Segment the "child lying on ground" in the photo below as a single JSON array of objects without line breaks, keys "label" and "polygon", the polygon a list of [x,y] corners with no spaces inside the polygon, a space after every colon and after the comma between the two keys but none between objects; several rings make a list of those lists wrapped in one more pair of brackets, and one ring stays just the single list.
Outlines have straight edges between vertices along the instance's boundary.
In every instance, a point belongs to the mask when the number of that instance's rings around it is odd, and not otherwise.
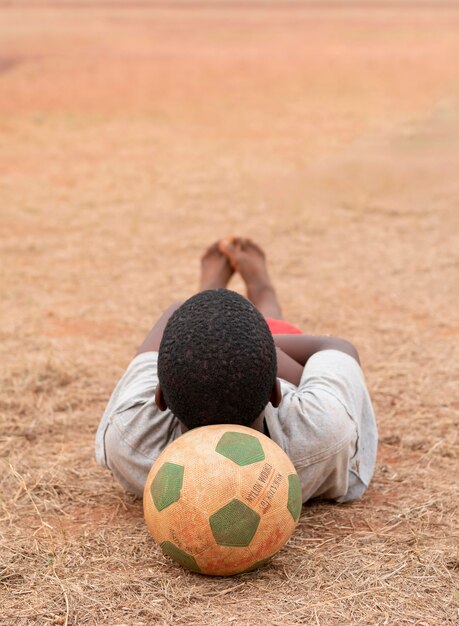
[{"label": "child lying on ground", "polygon": [[[99,464],[110,469],[117,481],[127,490],[141,496],[150,468],[165,446],[188,429],[214,423],[237,423],[259,430],[274,440],[290,457],[300,477],[303,500],[319,497],[345,502],[360,498],[367,488],[374,469],[377,445],[377,432],[374,414],[355,346],[339,338],[307,336],[283,319],[276,293],[269,276],[263,251],[250,239],[232,238],[215,243],[207,249],[201,260],[200,292],[183,303],[175,303],[164,313],[149,333],[112,394],[98,429],[96,439],[96,458]],[[234,271],[240,274],[247,288],[247,299],[226,288]]]}]

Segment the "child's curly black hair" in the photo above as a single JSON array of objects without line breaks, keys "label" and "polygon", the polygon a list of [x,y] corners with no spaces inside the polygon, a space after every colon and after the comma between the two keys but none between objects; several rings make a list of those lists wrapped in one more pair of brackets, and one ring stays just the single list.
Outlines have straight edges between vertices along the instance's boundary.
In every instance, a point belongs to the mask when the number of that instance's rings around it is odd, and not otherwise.
[{"label": "child's curly black hair", "polygon": [[275,384],[277,365],[275,345],[270,331],[264,318],[251,302],[235,292],[225,289],[216,289],[201,292],[187,300],[169,319],[160,345],[158,363],[158,375],[164,398],[172,413],[189,428],[216,423],[233,423],[249,425],[259,416],[267,404]]}]

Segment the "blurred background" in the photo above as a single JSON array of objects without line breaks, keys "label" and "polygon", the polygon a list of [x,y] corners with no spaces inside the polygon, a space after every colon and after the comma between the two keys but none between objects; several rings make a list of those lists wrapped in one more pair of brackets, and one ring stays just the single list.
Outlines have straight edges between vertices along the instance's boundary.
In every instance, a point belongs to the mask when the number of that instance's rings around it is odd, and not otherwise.
[{"label": "blurred background", "polygon": [[[362,504],[350,509],[322,506],[303,516],[298,537],[281,562],[287,575],[269,595],[261,578],[254,579],[257,593],[281,623],[383,623],[447,624],[452,617],[453,535],[457,449],[459,296],[458,263],[459,241],[459,6],[454,2],[395,1],[181,2],[0,1],[0,171],[1,335],[0,448],[2,511],[7,542],[16,553],[4,552],[9,594],[3,612],[8,623],[99,623],[108,616],[121,624],[126,614],[141,621],[140,609],[123,585],[128,567],[152,594],[143,604],[145,620],[179,620],[185,573],[160,594],[147,573],[150,566],[157,581],[168,566],[157,553],[159,566],[130,552],[126,532],[145,543],[141,504],[129,499],[93,461],[93,436],[109,394],[147,331],[169,303],[191,295],[197,287],[200,253],[216,239],[231,233],[253,237],[264,249],[288,319],[310,333],[336,334],[358,345],[379,420],[381,444],[376,480]],[[353,533],[353,571],[367,571],[365,579],[340,578],[330,596],[329,553],[300,540],[313,535],[318,514],[336,539],[336,563],[346,570],[350,544],[342,523],[376,533],[370,545]],[[207,605],[201,624],[246,617],[255,591],[244,584],[229,601],[210,610],[204,594],[221,588],[200,581],[195,609],[188,603],[187,624]],[[101,528],[108,529],[108,545],[118,547],[111,580],[95,564],[103,555]],[[377,531],[399,514],[400,544],[387,548]],[[306,555],[311,564],[306,587],[296,576]],[[375,587],[390,579],[381,592],[365,595],[371,571]],[[346,610],[349,587],[357,596],[352,619]],[[92,597],[89,579],[98,581],[99,605]],[[30,548],[26,534],[34,528],[35,548]],[[418,558],[406,542],[415,535]],[[47,608],[40,608],[42,594],[50,594]],[[323,601],[314,614],[308,605]],[[230,286],[243,289],[237,278]]]}]

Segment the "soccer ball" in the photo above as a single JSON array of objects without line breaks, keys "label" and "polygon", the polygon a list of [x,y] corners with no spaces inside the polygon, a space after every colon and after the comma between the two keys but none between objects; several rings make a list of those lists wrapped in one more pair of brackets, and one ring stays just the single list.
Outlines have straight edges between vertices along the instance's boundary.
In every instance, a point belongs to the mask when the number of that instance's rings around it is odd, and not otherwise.
[{"label": "soccer ball", "polygon": [[267,562],[286,542],[294,531],[300,515],[302,504],[300,481],[292,463],[280,447],[270,439],[256,430],[238,425],[223,424],[200,427],[187,432],[166,447],[150,470],[144,492],[144,513],[149,530],[164,552],[181,565],[193,571],[209,575],[232,575],[252,570]]}]

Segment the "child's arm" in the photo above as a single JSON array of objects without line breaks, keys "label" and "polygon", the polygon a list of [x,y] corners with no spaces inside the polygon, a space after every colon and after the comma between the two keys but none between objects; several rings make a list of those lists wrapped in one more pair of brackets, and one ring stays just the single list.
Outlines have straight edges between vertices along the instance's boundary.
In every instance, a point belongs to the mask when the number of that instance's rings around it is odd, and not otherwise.
[{"label": "child's arm", "polygon": [[348,341],[334,337],[322,336],[290,335],[274,335],[274,339],[277,349],[278,371],[278,377],[279,377],[298,386],[300,382],[304,366],[310,357],[317,352],[325,350],[337,350],[346,353],[354,358],[360,363],[358,352],[354,346]]},{"label": "child's arm", "polygon": [[164,330],[169,319],[172,315],[183,303],[183,301],[178,301],[171,305],[161,316],[150,331],[138,349],[137,355],[146,352],[153,351],[158,352]]},{"label": "child's arm", "polygon": [[277,377],[289,382],[297,386],[299,385],[303,372],[303,366],[301,365],[295,360],[278,347],[276,348],[277,358]]},{"label": "child's arm", "polygon": [[288,334],[286,335],[274,335],[274,340],[277,347],[301,365],[304,366],[310,357],[317,352],[325,350],[337,350],[354,357],[360,365],[359,355],[356,348],[347,340],[329,336],[318,336],[296,335]]}]

